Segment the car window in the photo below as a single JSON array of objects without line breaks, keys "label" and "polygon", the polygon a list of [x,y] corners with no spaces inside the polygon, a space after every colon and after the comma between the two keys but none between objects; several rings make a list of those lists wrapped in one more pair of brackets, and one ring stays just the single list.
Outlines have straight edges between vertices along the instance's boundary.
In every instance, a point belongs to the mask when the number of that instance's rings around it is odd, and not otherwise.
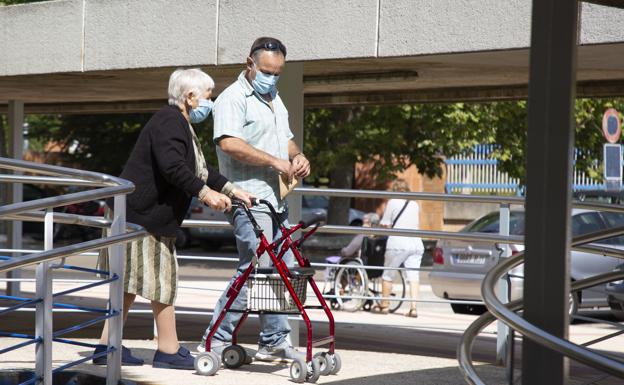
[{"label": "car window", "polygon": [[[604,212],[603,211],[602,215],[605,222],[608,228],[619,227],[624,226],[624,213]],[[615,237],[599,242],[602,243],[617,245],[624,245],[624,235]]]},{"label": "car window", "polygon": [[604,226],[597,212],[588,212],[584,213],[578,214],[572,217],[572,235],[576,236],[592,232],[603,229]]},{"label": "car window", "polygon": [[303,207],[314,208],[323,208],[327,209],[329,204],[329,200],[325,197],[321,196],[303,196],[303,200],[302,205]]},{"label": "car window", "polygon": [[[496,233],[500,233],[499,220],[500,213],[496,212],[492,212],[468,225],[463,231],[468,232]],[[524,212],[510,212],[510,235],[524,235]]]},{"label": "car window", "polygon": [[466,232],[474,232],[495,233],[499,233],[499,217],[498,213],[490,213],[483,217],[468,225],[464,230]]}]

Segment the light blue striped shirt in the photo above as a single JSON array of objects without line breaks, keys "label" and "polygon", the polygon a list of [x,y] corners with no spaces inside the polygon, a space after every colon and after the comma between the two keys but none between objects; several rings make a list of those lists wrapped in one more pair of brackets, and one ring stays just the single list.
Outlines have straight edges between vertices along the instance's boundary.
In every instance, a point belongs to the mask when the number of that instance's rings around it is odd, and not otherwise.
[{"label": "light blue striped shirt", "polygon": [[[235,82],[225,89],[216,100],[213,111],[214,121],[214,131],[213,138],[216,144],[219,139],[225,136],[240,138],[250,145],[275,157],[288,160],[288,141],[293,138],[288,121],[288,112],[277,92],[273,96],[273,111],[270,106],[253,88],[247,81],[244,70]],[[220,172],[239,187],[253,194],[258,198],[267,200],[281,213],[285,207],[285,202],[279,198],[279,173],[271,167],[250,165],[238,161],[224,152],[216,146]]]}]

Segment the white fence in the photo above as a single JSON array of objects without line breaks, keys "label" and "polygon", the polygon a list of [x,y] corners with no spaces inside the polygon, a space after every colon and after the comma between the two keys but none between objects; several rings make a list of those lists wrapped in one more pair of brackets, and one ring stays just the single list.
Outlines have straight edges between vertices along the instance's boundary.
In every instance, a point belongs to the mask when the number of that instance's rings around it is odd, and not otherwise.
[{"label": "white fence", "polygon": [[[474,193],[497,193],[523,195],[524,189],[517,178],[512,178],[506,173],[499,170],[497,159],[493,158],[492,153],[497,145],[488,144],[486,145],[476,145],[471,153],[457,156],[446,159],[446,179],[445,188],[447,193],[469,194]],[[574,170],[573,191],[598,190],[604,189],[604,183],[591,179],[584,171]],[[600,163],[596,161],[596,168]],[[577,149],[575,157],[579,154]]]}]

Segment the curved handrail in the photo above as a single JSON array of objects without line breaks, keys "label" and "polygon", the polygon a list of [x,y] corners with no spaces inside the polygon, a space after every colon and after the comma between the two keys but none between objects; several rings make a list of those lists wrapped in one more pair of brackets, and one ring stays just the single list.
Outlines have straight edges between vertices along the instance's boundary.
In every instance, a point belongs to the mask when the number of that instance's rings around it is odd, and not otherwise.
[{"label": "curved handrail", "polygon": [[[123,248],[120,244],[145,236],[146,232],[142,227],[127,223],[125,219],[125,195],[134,191],[134,184],[130,181],[104,174],[7,158],[0,158],[0,169],[37,173],[50,176],[10,175],[0,174],[0,182],[19,183],[30,182],[75,185],[97,187],[94,189],[26,202],[19,202],[6,205],[0,207],[0,219],[46,221],[46,242],[51,241],[51,229],[49,220],[66,223],[73,223],[104,228],[112,227],[113,231],[111,236],[16,257],[0,262],[0,272],[6,272],[23,267],[37,264],[37,301],[36,318],[37,342],[42,343],[41,352],[37,352],[35,381],[51,382],[52,372],[70,367],[93,357],[87,357],[52,370],[52,341],[70,343],[53,338],[51,320],[43,315],[52,311],[52,277],[48,271],[54,267],[46,262],[114,245],[113,256],[123,257]],[[82,328],[92,323],[110,319],[109,349],[99,354],[113,354],[109,358],[107,369],[107,378],[110,383],[116,383],[121,377],[121,337],[122,321],[120,316],[123,299],[123,262],[117,257],[110,272],[113,276],[96,284],[91,284],[58,294],[64,294],[104,284],[110,284],[109,310],[103,315],[73,328]],[[113,223],[105,218],[50,212],[53,207],[115,196],[116,205],[122,206]],[[13,307],[10,311],[17,309],[19,305]]]},{"label": "curved handrail", "polygon": [[[468,327],[462,336],[459,344],[457,353],[460,369],[468,383],[478,385],[486,385],[477,374],[473,365],[471,352],[475,337],[489,324],[498,319],[525,336],[536,342],[567,356],[621,378],[624,378],[624,363],[612,358],[553,335],[535,326],[514,312],[522,308],[523,302],[519,300],[504,304],[497,297],[494,288],[499,279],[512,269],[525,261],[523,252],[497,265],[486,274],[481,288],[484,302],[489,311],[481,316]],[[624,270],[605,273],[574,282],[570,285],[573,292],[624,277]],[[575,237],[572,244],[578,244],[590,237]],[[594,249],[601,249],[599,246]]]}]

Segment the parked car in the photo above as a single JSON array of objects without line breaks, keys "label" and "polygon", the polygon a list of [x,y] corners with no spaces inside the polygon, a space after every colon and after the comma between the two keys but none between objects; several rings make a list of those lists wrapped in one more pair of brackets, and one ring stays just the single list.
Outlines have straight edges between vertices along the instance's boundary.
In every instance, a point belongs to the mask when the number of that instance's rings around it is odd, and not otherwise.
[{"label": "parked car", "polygon": [[[327,213],[329,205],[329,199],[324,196],[302,196],[302,220],[306,221],[311,218],[317,218],[324,222],[327,218]],[[361,226],[363,223],[363,218],[365,213],[359,210],[350,208],[349,213],[348,224],[351,226]]]},{"label": "parked car", "polygon": [[[200,227],[198,228],[189,228],[188,231],[191,239],[198,239],[205,249],[217,249],[224,245],[235,245],[235,240],[232,227],[223,228],[213,227]],[[329,199],[322,196],[303,196],[302,201],[302,220],[307,220],[313,218],[323,221],[327,220],[327,211],[329,204]],[[192,200],[189,219],[198,220],[227,221],[224,213],[212,209],[200,203],[196,198]],[[361,226],[363,222],[364,212],[354,209],[349,209],[349,214],[348,223],[353,226]]]},{"label": "parked car", "polygon": [[[611,282],[606,285],[607,301],[611,309],[612,314],[620,321],[624,321],[624,278],[616,281]],[[614,270],[624,271],[624,264],[619,264]]]},{"label": "parked car", "polygon": [[[434,294],[441,298],[460,300],[482,300],[480,287],[485,274],[501,261],[502,248],[493,243],[450,240],[440,241],[434,252],[434,265],[429,277]],[[572,213],[572,235],[576,236],[607,228],[615,227],[624,225],[624,214],[618,213],[574,209]],[[571,251],[571,277],[572,281],[582,279],[612,270],[623,261],[617,258],[577,251]],[[579,308],[608,306],[607,300],[606,285],[600,285],[582,291],[575,296],[570,295],[570,311],[573,315]],[[499,233],[499,212],[490,212],[469,224],[460,232],[481,233]],[[523,264],[511,271],[511,300],[522,298],[523,284]],[[510,235],[524,235],[524,210],[512,210],[510,214]],[[478,314],[486,309],[482,305],[451,304],[455,313],[467,313]],[[624,249],[624,235],[604,240],[595,244]],[[524,250],[524,245],[510,245],[513,255]]]}]

